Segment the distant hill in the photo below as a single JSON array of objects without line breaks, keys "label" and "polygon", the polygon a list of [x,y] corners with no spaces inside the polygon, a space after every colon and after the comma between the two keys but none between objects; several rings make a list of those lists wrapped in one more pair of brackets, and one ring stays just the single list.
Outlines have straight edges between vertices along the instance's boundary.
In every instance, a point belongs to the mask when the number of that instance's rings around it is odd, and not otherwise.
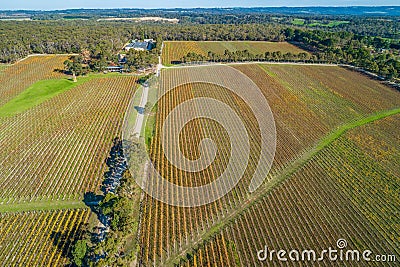
[{"label": "distant hill", "polygon": [[261,7],[243,8],[239,7],[235,8],[195,8],[185,9],[181,8],[169,9],[74,9],[49,11],[29,10],[18,10],[14,11],[0,10],[0,19],[19,19],[23,18],[42,19],[62,18],[71,19],[85,19],[105,17],[138,16],[151,16],[174,17],[201,15],[224,15],[247,14],[271,14],[294,15],[330,15],[365,16],[400,16],[400,6],[350,6],[348,7]]}]

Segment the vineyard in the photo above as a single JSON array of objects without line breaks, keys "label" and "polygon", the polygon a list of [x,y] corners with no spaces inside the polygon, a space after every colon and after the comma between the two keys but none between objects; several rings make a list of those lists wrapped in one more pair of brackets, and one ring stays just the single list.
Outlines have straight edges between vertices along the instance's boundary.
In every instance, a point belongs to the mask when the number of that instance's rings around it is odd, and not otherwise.
[{"label": "vineyard", "polygon": [[93,79],[24,112],[9,118],[3,118],[0,122],[1,128],[0,133],[3,138],[1,139],[0,196],[1,202],[8,203],[47,199],[58,199],[80,198],[84,192],[95,191],[101,183],[103,174],[106,170],[105,163],[112,141],[119,133],[125,110],[135,91],[136,83],[136,77],[111,77]]},{"label": "vineyard", "polygon": [[87,223],[90,212],[88,209],[78,210],[64,210],[44,212],[42,211],[33,211],[21,213],[12,213],[0,214],[0,246],[1,250],[0,257],[0,266],[63,266],[71,263],[68,258],[71,251],[71,245],[74,239],[79,238],[81,234],[80,228]]},{"label": "vineyard", "polygon": [[233,52],[247,50],[253,54],[263,54],[266,52],[275,52],[279,51],[283,54],[290,52],[290,53],[297,54],[305,51],[291,44],[284,42],[253,42],[247,41],[215,42],[174,41],[166,42],[165,41],[162,60],[163,64],[168,65],[179,61],[190,52],[193,52],[200,55],[207,56],[209,51],[223,55],[226,50]]},{"label": "vineyard", "polygon": [[[400,126],[400,116],[396,115],[350,131],[322,151],[298,171],[284,184],[266,196],[255,205],[250,208],[217,236],[199,249],[184,266],[218,266],[227,265],[253,266],[259,262],[254,252],[263,248],[266,244],[272,249],[312,248],[318,251],[334,246],[339,237],[346,239],[350,248],[360,250],[369,249],[376,253],[384,253],[399,254],[400,228],[398,213],[400,206],[399,193],[399,176],[392,172],[388,165],[396,156],[398,165],[400,139],[397,133],[394,137],[392,130]],[[379,145],[359,139],[360,136],[371,136]],[[341,264],[327,261],[318,263],[322,266],[341,266]],[[388,137],[394,141],[390,146],[393,150],[387,153]],[[380,156],[380,161],[376,161],[370,153]],[[359,262],[354,262],[349,266],[359,266]],[[371,266],[382,266],[383,263],[375,263]],[[218,254],[227,251],[229,255]],[[223,250],[217,249],[223,246]]]},{"label": "vineyard", "polygon": [[[376,251],[394,251],[399,228],[394,211],[398,210],[398,180],[386,168],[396,170],[389,159],[384,162],[388,165],[378,171],[378,167],[369,157],[358,159],[364,154],[349,143],[349,135],[358,131],[351,131],[324,149],[293,174],[289,181],[244,210],[242,214],[229,219],[229,224],[216,236],[201,241],[194,254],[191,249],[211,231],[223,222],[239,207],[246,205],[249,198],[248,185],[254,171],[260,151],[260,135],[255,119],[246,103],[223,87],[207,83],[186,83],[212,74],[232,83],[241,83],[233,76],[228,76],[222,65],[209,67],[167,69],[162,74],[160,94],[167,88],[175,88],[164,95],[158,105],[155,137],[151,146],[152,161],[160,174],[171,182],[183,186],[199,186],[214,181],[226,169],[231,151],[226,130],[217,123],[206,119],[194,119],[185,126],[180,134],[180,149],[187,158],[194,160],[204,155],[210,157],[210,151],[199,151],[198,145],[203,138],[211,138],[219,149],[212,165],[199,172],[186,172],[170,164],[164,154],[160,138],[163,121],[174,108],[185,101],[199,97],[209,97],[222,101],[236,111],[248,131],[250,143],[249,161],[242,180],[224,197],[208,205],[194,208],[171,207],[146,195],[143,205],[141,228],[139,262],[145,266],[166,263],[183,263],[189,266],[252,266],[258,263],[255,252],[267,244],[275,248],[304,245],[315,249],[332,246],[341,236],[358,248],[370,247]],[[277,141],[275,160],[265,186],[292,166],[295,161],[301,158],[325,136],[342,124],[364,118],[376,112],[398,108],[400,104],[399,93],[359,74],[338,67],[253,64],[235,67],[256,82],[267,99],[275,118]],[[374,195],[381,182],[388,184],[390,195],[383,194],[380,201],[370,199],[368,206],[365,201],[368,194]],[[391,136],[392,141],[396,138],[389,130],[376,135]],[[174,121],[184,120],[186,114],[178,114]],[[194,115],[198,109],[208,109],[194,105],[191,110]],[[368,177],[373,180],[368,187],[362,185]],[[398,151],[384,154],[395,156],[398,165]],[[170,140],[175,137],[171,131],[166,138]],[[385,228],[383,221],[390,222],[390,228]],[[394,130],[400,122],[392,117],[395,121]],[[370,242],[375,239],[380,240],[379,244]],[[370,144],[363,143],[364,150]],[[378,215],[373,216],[371,209]],[[361,136],[357,140],[365,141]],[[356,197],[353,192],[360,192]],[[184,84],[177,87],[173,84]]]},{"label": "vineyard", "polygon": [[[183,189],[168,197],[185,203],[215,196],[231,185],[232,181],[224,181],[221,187],[214,183],[232,164],[234,172],[243,173],[242,179],[224,196],[211,203],[194,207],[180,207],[166,204],[145,193],[141,201],[137,240],[138,244],[137,266],[262,266],[256,255],[266,244],[271,249],[310,249],[321,250],[336,246],[336,240],[345,238],[350,249],[369,249],[375,253],[400,254],[399,192],[400,162],[400,99],[399,92],[365,76],[336,66],[324,66],[279,64],[241,64],[233,66],[217,65],[163,69],[159,82],[158,95],[163,95],[151,117],[155,117],[154,135],[149,138],[149,153],[156,172],[147,170],[147,181],[156,181],[151,190],[158,190],[157,173],[173,184],[185,187],[198,187],[212,184],[207,196],[190,195]],[[109,166],[108,158],[114,138],[120,136],[125,113],[138,87],[137,76],[99,74],[77,79],[78,83],[27,108],[0,118],[0,266],[71,266],[72,244],[83,235],[83,226],[88,224],[92,212],[81,203],[85,192],[98,193]],[[56,70],[67,56],[39,56],[28,58],[0,70],[0,108],[9,103],[18,103],[24,92],[29,96],[34,84],[43,80],[61,81],[62,74]],[[254,54],[277,50],[295,53],[303,51],[287,43],[247,42],[165,42],[163,62],[168,64],[188,52],[205,53],[247,49]],[[249,185],[258,169],[258,164],[263,152],[263,135],[257,115],[247,100],[255,99],[257,104],[258,92],[266,97],[272,113],[276,132],[276,150],[271,170],[258,190],[250,194]],[[215,106],[208,102],[204,106],[193,100],[207,98],[222,102],[225,106]],[[220,114],[222,122],[206,116],[188,119],[199,114]],[[247,98],[229,89],[231,85],[242,88]],[[216,151],[202,143],[207,139],[212,140]],[[164,124],[168,119],[175,123],[165,132]],[[191,102],[184,111],[176,108],[186,102]],[[322,261],[320,266],[332,266],[332,262]],[[233,124],[239,119],[244,129]],[[139,94],[132,105],[138,105]],[[180,153],[189,161],[181,161]],[[203,169],[204,162],[212,162]],[[179,135],[179,144],[173,145]],[[256,85],[261,91],[255,92]]]},{"label": "vineyard", "polygon": [[0,77],[0,106],[4,104],[34,83],[40,80],[56,78],[62,78],[64,75],[58,71],[64,69],[63,63],[69,56],[45,55],[47,56],[31,56],[13,65],[9,66],[3,70],[1,70]]},{"label": "vineyard", "polygon": [[10,65],[7,64],[0,64],[0,74]]},{"label": "vineyard", "polygon": [[[70,265],[72,245],[82,234],[82,227],[87,224],[91,212],[83,204],[84,193],[91,192],[98,193],[105,174],[108,169],[106,161],[115,137],[119,136],[126,109],[137,88],[137,78],[133,76],[97,75],[79,78],[77,83],[68,82],[62,73],[56,69],[63,69],[63,62],[68,56],[32,56],[2,70],[0,76],[3,86],[0,90],[1,96],[0,107],[19,110],[0,117],[0,142],[2,149],[0,153],[0,210],[5,213],[0,213],[0,266],[59,266]],[[24,101],[28,103],[23,109],[11,105],[23,105]],[[50,90],[43,89],[44,85],[50,88]]]}]

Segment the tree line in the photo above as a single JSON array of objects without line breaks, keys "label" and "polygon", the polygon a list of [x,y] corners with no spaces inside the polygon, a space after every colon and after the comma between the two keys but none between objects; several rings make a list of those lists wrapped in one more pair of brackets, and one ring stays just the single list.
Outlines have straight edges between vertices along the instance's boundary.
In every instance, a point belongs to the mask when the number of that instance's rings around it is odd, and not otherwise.
[{"label": "tree line", "polygon": [[272,52],[268,51],[262,54],[253,54],[247,50],[243,50],[233,51],[225,50],[224,54],[220,54],[210,51],[206,55],[198,54],[194,52],[190,52],[182,58],[181,63],[199,62],[203,61],[216,62],[234,62],[257,61],[281,61],[296,62],[300,61],[307,62],[313,62],[317,61],[317,58],[305,52],[295,53],[288,52],[283,54],[281,51],[274,51]]},{"label": "tree line", "polygon": [[[102,227],[94,226],[90,228],[87,224],[83,230],[82,238],[75,240],[70,257],[73,263],[77,266],[127,266],[135,259],[138,247],[137,246],[138,242],[136,237],[139,224],[140,202],[141,191],[134,179],[143,176],[143,168],[146,158],[146,154],[145,149],[141,143],[135,141],[127,143],[127,141],[115,137],[110,153],[109,157],[106,162],[109,169],[105,174],[105,180],[103,181],[101,189],[103,194],[99,195],[89,192],[85,194],[85,203],[89,205],[103,225]],[[130,156],[128,160],[130,163],[129,171],[126,164],[126,160],[123,154],[123,143],[124,141],[124,148],[130,151]]]},{"label": "tree line", "polygon": [[385,38],[358,35],[348,32],[332,32],[320,30],[295,30],[288,28],[286,30],[287,40],[292,41],[309,50],[313,51],[318,60],[330,63],[349,64],[375,73],[387,79],[398,78],[400,73],[399,43]]},{"label": "tree line", "polygon": [[[125,22],[67,21],[32,21],[28,22],[0,22],[0,34],[2,38],[0,45],[0,62],[7,63],[13,62],[30,54],[39,53],[83,53],[90,54],[91,65],[95,69],[101,69],[110,61],[117,62],[116,55],[128,41],[133,39],[156,38],[160,40],[223,41],[289,41],[311,52],[318,61],[349,64],[369,70],[387,78],[394,78],[399,77],[399,53],[400,45],[399,40],[367,35],[357,34],[350,31],[340,31],[328,29],[312,29],[275,23],[259,24],[181,24],[175,25],[153,24],[136,24]],[[149,62],[155,63],[156,57],[148,53],[139,53],[134,52],[133,56],[128,54],[128,65],[134,68],[141,68]]]}]

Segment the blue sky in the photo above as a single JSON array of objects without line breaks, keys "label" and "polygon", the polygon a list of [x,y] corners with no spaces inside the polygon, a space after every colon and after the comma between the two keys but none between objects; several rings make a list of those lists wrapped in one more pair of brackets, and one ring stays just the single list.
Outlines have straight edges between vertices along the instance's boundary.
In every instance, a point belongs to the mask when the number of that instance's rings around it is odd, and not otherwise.
[{"label": "blue sky", "polygon": [[212,7],[253,6],[338,6],[361,5],[399,5],[397,0],[320,0],[305,0],[301,1],[295,0],[220,0],[217,1],[213,0],[157,0],[153,1],[145,0],[71,0],[58,1],[52,0],[0,0],[0,10],[11,9],[38,9],[47,10],[56,9],[79,8],[156,8],[185,7]]}]

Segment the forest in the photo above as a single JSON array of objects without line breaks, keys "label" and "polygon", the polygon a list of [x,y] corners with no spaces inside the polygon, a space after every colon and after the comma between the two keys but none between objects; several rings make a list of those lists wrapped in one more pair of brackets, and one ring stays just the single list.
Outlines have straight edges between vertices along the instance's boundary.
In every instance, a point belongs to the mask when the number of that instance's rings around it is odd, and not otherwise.
[{"label": "forest", "polygon": [[[388,79],[397,78],[400,71],[400,41],[399,36],[400,22],[398,17],[394,16],[379,17],[375,16],[319,15],[276,15],[248,10],[244,11],[232,10],[230,15],[227,11],[201,9],[184,16],[178,11],[165,17],[177,17],[181,20],[178,24],[158,23],[153,22],[143,23],[128,21],[99,21],[92,19],[56,19],[59,13],[27,14],[37,19],[29,21],[0,21],[0,34],[2,38],[0,45],[0,63],[11,63],[23,58],[30,54],[85,54],[89,56],[91,69],[101,70],[109,62],[117,63],[117,55],[128,41],[135,39],[153,38],[158,40],[159,45],[163,40],[196,41],[286,41],[291,42],[313,54],[312,60],[320,62],[348,64],[363,68]],[[148,53],[134,53],[128,57],[128,66],[134,70],[156,62],[156,56]],[[88,11],[84,13],[91,18],[104,16],[101,10],[92,13]],[[272,58],[279,61],[294,57],[279,53]],[[135,10],[132,14],[141,16],[150,14]],[[169,12],[153,11],[150,15],[162,15]],[[65,13],[71,16],[79,16],[77,12]],[[262,60],[271,60],[264,53]],[[250,59],[257,58],[254,54]]]}]

